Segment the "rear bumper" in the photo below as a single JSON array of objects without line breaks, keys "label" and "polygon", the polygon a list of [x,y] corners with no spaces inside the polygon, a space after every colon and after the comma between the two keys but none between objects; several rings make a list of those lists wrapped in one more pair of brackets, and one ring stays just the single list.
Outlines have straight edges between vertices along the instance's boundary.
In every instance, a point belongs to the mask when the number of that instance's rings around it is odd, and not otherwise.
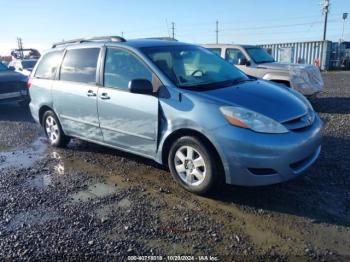
[{"label": "rear bumper", "polygon": [[262,134],[243,129],[227,126],[215,132],[215,140],[216,147],[222,160],[225,172],[226,183],[245,186],[256,186],[274,184],[296,178],[305,172],[317,159],[321,151],[321,145],[323,124],[317,115],[313,125],[305,130],[296,132],[291,132],[284,134]]},{"label": "rear bumper", "polygon": [[39,113],[39,108],[37,107],[32,103],[29,104],[30,111],[32,116],[35,121],[36,122],[40,124]]}]

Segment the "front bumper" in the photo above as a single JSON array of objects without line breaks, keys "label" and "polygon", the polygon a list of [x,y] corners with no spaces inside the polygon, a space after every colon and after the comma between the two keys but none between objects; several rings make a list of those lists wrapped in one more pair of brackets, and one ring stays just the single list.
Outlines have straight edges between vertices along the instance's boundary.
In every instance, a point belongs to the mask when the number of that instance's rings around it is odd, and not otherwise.
[{"label": "front bumper", "polygon": [[285,134],[267,134],[257,133],[249,130],[238,128],[228,125],[212,134],[213,141],[220,155],[225,171],[226,183],[230,184],[246,186],[258,186],[278,183],[298,177],[314,163],[320,154],[321,146],[323,123],[317,115],[312,126],[299,131],[291,131]]}]

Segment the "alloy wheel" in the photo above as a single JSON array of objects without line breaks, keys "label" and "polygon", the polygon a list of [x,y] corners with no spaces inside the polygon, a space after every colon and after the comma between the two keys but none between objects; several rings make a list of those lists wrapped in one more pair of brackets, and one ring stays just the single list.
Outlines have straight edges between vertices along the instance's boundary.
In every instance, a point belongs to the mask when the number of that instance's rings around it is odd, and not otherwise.
[{"label": "alloy wheel", "polygon": [[59,138],[59,129],[58,125],[56,121],[52,116],[48,116],[46,119],[45,124],[45,128],[47,136],[49,139],[51,143],[55,143]]},{"label": "alloy wheel", "polygon": [[182,146],[176,151],[174,159],[175,168],[177,173],[183,182],[191,186],[198,186],[204,181],[206,173],[206,167],[204,159],[200,153],[194,148],[190,146]]}]

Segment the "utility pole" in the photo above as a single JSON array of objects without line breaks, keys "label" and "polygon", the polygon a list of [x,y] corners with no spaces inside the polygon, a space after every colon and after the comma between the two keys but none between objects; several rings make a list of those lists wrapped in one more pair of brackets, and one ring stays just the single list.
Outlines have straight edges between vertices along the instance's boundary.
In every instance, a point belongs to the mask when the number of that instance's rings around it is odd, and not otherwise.
[{"label": "utility pole", "polygon": [[330,4],[330,0],[324,0],[323,3],[322,9],[324,16],[324,22],[323,37],[323,41],[327,40],[326,39],[327,24],[329,8]]},{"label": "utility pole", "polygon": [[218,44],[218,40],[219,26],[219,22],[217,19],[216,24],[216,32],[215,30],[216,34],[216,44]]},{"label": "utility pole", "polygon": [[23,43],[22,38],[18,37],[17,36],[18,49],[20,49],[21,60],[22,59],[24,58],[23,50],[22,52],[23,47]]},{"label": "utility pole", "polygon": [[175,39],[175,24],[176,23],[172,22],[172,38]]},{"label": "utility pole", "polygon": [[345,22],[346,18],[347,20],[348,14],[349,13],[343,13],[342,20],[343,18],[343,25],[342,29],[341,42],[344,42],[344,36]]},{"label": "utility pole", "polygon": [[330,0],[323,0],[322,7],[322,12],[324,16],[324,22],[323,37],[323,41],[321,44],[320,64],[320,69],[322,70],[326,68],[326,64],[322,62],[324,61],[323,60],[324,54],[323,55],[325,48],[324,50],[326,43],[326,39],[327,25],[329,8],[330,4]]}]

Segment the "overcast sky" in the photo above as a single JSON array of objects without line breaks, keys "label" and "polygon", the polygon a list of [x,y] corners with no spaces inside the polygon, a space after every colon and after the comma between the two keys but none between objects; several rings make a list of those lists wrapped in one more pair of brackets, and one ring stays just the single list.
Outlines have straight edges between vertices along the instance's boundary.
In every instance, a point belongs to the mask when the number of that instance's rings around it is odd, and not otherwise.
[{"label": "overcast sky", "polygon": [[[175,35],[180,41],[199,43],[215,43],[215,21],[219,20],[219,41],[223,43],[237,43],[256,44],[316,40],[322,40],[323,20],[321,9],[320,0],[221,0],[217,1],[207,0],[126,0],[62,0],[58,1],[42,0],[30,1],[0,0],[1,19],[0,50],[0,55],[7,55],[11,49],[16,47],[16,37],[23,38],[24,47],[30,47],[42,50],[49,48],[52,43],[60,40],[91,36],[108,35],[120,35],[123,31],[125,38],[135,38],[155,36],[168,36],[171,32],[171,22],[175,22]],[[342,12],[350,12],[350,0],[331,0],[327,36],[327,40],[338,41],[341,35],[342,27]],[[350,41],[350,19],[346,19],[345,39]]]}]

